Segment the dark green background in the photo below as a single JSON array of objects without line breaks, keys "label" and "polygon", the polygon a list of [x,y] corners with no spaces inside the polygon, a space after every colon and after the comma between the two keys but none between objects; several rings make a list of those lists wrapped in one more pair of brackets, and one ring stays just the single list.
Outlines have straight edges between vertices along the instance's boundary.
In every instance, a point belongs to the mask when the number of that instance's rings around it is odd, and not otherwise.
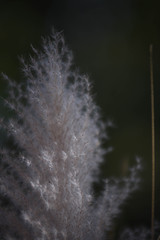
[{"label": "dark green background", "polygon": [[[6,0],[0,2],[0,72],[5,72],[9,77],[22,82],[22,76],[18,56],[27,57],[31,51],[30,44],[37,48],[40,48],[41,36],[48,35],[53,26],[59,31],[63,31],[66,41],[69,47],[73,51],[76,67],[77,65],[82,73],[88,73],[93,84],[93,93],[98,104],[101,108],[104,120],[110,119],[115,123],[115,128],[109,130],[109,135],[110,139],[105,145],[114,147],[114,151],[106,156],[106,161],[103,165],[102,176],[124,176],[127,172],[128,166],[134,165],[134,159],[136,155],[142,157],[143,161],[142,183],[140,188],[126,204],[123,213],[120,217],[121,221],[117,222],[117,226],[136,225],[143,223],[150,226],[151,184],[151,142],[150,99],[149,56],[149,46],[152,42],[154,51],[153,55],[154,69],[155,93],[155,114],[156,136],[156,180],[157,184],[156,189],[156,219],[160,218],[160,188],[159,184],[160,153],[159,149],[160,141],[160,112],[159,108],[160,100],[160,72],[159,68],[160,62],[160,6],[159,1],[129,0],[122,1],[118,0],[113,1],[105,0],[94,0],[38,1],[25,0],[13,1]],[[0,79],[0,95],[6,98],[6,84],[4,80]],[[9,113],[2,107],[2,100],[0,100],[1,105],[0,112],[0,117]],[[0,140],[3,144],[3,137],[1,136]]]}]

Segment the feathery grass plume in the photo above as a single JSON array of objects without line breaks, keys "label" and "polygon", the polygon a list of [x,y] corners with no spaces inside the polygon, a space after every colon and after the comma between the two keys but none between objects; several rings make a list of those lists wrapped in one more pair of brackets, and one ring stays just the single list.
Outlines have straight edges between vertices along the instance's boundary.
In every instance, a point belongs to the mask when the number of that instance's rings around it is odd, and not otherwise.
[{"label": "feathery grass plume", "polygon": [[[121,234],[119,240],[150,240],[152,237],[152,232],[149,228],[142,226],[141,227],[133,229],[126,228]],[[158,240],[160,236],[159,233],[159,222],[157,221],[155,221],[154,227],[155,239],[157,239]]]},{"label": "feathery grass plume", "polygon": [[151,230],[150,232],[149,228],[141,227],[142,228],[138,228],[134,230],[129,229],[125,229],[123,233],[121,235],[119,240],[129,240],[127,239],[132,240],[150,240],[151,238]]},{"label": "feathery grass plume", "polygon": [[139,179],[137,175],[140,168],[140,163],[137,159],[137,165],[131,169],[129,177],[122,180],[126,184],[122,186],[121,181],[116,180],[112,181],[106,180],[104,191],[102,195],[94,201],[91,185],[98,172],[98,166],[103,160],[103,155],[106,153],[101,144],[105,138],[105,125],[101,119],[98,108],[95,104],[90,93],[90,83],[87,77],[72,70],[72,55],[66,46],[63,38],[61,34],[53,32],[50,38],[44,40],[42,53],[34,49],[35,57],[31,59],[29,64],[24,64],[23,70],[26,81],[26,90],[22,91],[23,87],[11,81],[10,100],[6,103],[17,115],[7,123],[3,122],[3,126],[13,138],[19,150],[14,152],[7,149],[1,150],[0,187],[1,200],[0,215],[0,229],[1,239],[46,240],[97,240],[104,239],[106,231],[111,229],[112,222],[119,212],[121,205],[124,201],[137,187]]}]

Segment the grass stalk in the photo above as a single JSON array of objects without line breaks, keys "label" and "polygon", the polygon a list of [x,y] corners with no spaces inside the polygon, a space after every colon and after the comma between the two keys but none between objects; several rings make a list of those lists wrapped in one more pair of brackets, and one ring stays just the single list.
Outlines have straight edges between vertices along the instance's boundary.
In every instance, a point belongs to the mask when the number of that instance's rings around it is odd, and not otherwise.
[{"label": "grass stalk", "polygon": [[154,88],[153,71],[153,47],[154,46],[150,45],[150,73],[151,91],[151,125],[152,143],[152,197],[151,206],[152,204],[151,211],[151,224],[152,240],[154,240],[154,226],[155,208],[155,121],[154,104]]}]

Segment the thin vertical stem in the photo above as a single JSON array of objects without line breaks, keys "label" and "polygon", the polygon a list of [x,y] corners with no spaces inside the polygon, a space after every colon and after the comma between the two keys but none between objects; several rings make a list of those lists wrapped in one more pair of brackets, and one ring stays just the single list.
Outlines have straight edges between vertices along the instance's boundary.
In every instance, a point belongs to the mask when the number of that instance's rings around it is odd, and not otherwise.
[{"label": "thin vertical stem", "polygon": [[151,224],[152,240],[154,240],[154,225],[155,207],[155,130],[154,121],[155,116],[154,111],[154,89],[153,72],[153,61],[152,57],[153,53],[153,47],[154,46],[150,45],[150,72],[151,90],[151,122],[152,128],[151,133],[152,131],[152,201],[151,218]]}]

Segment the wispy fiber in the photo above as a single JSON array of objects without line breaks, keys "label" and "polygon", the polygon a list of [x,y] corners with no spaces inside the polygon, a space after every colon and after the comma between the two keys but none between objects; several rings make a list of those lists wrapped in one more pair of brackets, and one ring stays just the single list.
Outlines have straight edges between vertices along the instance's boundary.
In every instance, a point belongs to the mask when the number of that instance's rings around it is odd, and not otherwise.
[{"label": "wispy fiber", "polygon": [[99,109],[95,104],[90,92],[90,83],[87,77],[72,70],[72,54],[65,45],[63,37],[58,33],[53,33],[50,38],[44,40],[42,53],[34,49],[35,57],[31,59],[29,64],[24,64],[23,70],[26,81],[26,88],[25,92],[21,86],[11,82],[10,100],[6,101],[8,105],[17,115],[7,123],[4,121],[2,125],[14,139],[14,142],[19,150],[14,152],[7,149],[1,150],[0,187],[1,200],[0,217],[0,229],[1,239],[46,240],[99,240],[105,238],[105,232],[110,230],[114,219],[119,213],[121,205],[130,194],[130,193],[136,189],[139,181],[137,174],[140,168],[140,163],[137,159],[137,165],[130,170],[130,176],[121,181],[115,180],[111,182],[106,180],[104,191],[102,195],[95,200],[92,191],[92,183],[95,179],[98,173],[98,166],[102,162],[105,151],[102,147],[102,143],[105,138],[105,125],[102,121],[99,113]]}]

